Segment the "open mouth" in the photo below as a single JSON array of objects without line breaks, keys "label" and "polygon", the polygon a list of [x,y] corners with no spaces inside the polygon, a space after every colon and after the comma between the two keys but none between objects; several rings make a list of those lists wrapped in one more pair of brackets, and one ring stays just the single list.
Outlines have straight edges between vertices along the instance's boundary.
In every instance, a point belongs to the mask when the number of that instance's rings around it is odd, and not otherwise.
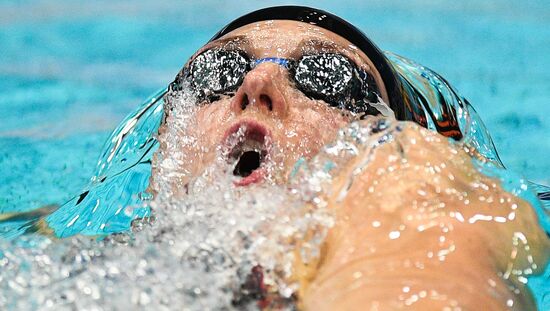
[{"label": "open mouth", "polygon": [[255,122],[241,122],[231,127],[228,131],[226,137],[227,144],[229,148],[228,157],[228,163],[234,164],[233,174],[237,179],[234,185],[244,186],[262,181],[265,177],[265,166],[269,153],[269,137],[267,129],[261,125]]}]

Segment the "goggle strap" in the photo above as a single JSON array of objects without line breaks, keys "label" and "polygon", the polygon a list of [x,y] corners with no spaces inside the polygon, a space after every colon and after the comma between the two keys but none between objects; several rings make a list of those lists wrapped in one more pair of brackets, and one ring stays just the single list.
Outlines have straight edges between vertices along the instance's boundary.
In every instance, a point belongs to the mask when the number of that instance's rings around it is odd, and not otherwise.
[{"label": "goggle strap", "polygon": [[286,68],[287,69],[291,68],[290,67],[290,61],[289,59],[273,57],[269,57],[267,58],[263,58],[255,60],[253,64],[253,68],[262,63],[269,62],[271,62],[277,64]]}]

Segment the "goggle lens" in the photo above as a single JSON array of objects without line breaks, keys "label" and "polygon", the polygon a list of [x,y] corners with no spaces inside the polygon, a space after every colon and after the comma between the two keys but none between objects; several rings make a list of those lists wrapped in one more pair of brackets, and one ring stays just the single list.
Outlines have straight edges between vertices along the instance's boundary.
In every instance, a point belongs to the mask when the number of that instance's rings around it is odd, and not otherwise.
[{"label": "goggle lens", "polygon": [[209,97],[215,94],[221,94],[234,91],[242,84],[245,75],[249,68],[249,60],[244,54],[238,51],[216,50],[209,50],[196,57],[189,67],[189,74],[192,87],[203,97]]},{"label": "goggle lens", "polygon": [[317,55],[307,55],[302,57],[299,61],[295,70],[294,79],[298,88],[306,95],[315,99],[323,100],[333,106],[338,106],[348,98],[352,97],[353,79],[354,70],[351,63],[344,56],[337,54],[319,54]]},{"label": "goggle lens", "polygon": [[297,88],[307,96],[315,99],[322,100],[332,106],[358,113],[373,113],[372,108],[367,103],[378,102],[378,89],[372,76],[361,70],[345,56],[334,53],[326,53],[302,56],[298,61],[276,58],[261,59],[251,62],[244,52],[232,50],[211,49],[197,56],[190,65],[186,77],[198,94],[201,101],[213,101],[220,95],[233,93],[241,85],[247,72],[252,68],[261,63],[267,61],[276,63],[288,69],[295,82]]}]

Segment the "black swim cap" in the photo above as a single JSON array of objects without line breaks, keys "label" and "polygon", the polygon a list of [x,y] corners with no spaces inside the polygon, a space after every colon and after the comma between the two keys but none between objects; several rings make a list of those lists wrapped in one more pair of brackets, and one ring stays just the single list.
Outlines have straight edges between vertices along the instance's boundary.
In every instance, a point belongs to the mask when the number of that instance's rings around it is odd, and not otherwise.
[{"label": "black swim cap", "polygon": [[350,23],[335,15],[322,10],[300,6],[277,6],[261,9],[244,15],[236,19],[220,30],[210,41],[216,40],[228,33],[238,28],[252,23],[269,20],[292,20],[311,24],[331,31],[348,40],[368,56],[380,74],[387,92],[390,103],[390,107],[394,112],[397,119],[406,120],[416,119],[409,115],[411,110],[405,109],[406,101],[404,91],[397,74],[381,50],[361,31]]}]

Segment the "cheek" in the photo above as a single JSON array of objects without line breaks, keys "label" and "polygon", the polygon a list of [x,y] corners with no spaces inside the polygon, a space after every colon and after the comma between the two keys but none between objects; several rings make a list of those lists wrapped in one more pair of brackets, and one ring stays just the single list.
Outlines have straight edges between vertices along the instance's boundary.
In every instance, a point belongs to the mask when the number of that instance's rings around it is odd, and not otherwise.
[{"label": "cheek", "polygon": [[226,109],[227,103],[221,102],[217,102],[217,103],[206,105],[200,108],[197,112],[194,125],[190,127],[191,135],[199,141],[199,146],[210,148],[218,146],[223,137],[223,130],[228,122],[228,110]]},{"label": "cheek", "polygon": [[302,130],[310,133],[305,137],[309,137],[311,142],[318,143],[323,145],[334,139],[339,129],[346,125],[350,122],[349,118],[343,115],[340,110],[334,109],[322,102],[316,102],[316,105],[309,109],[302,111],[300,115],[300,119],[298,123]]},{"label": "cheek", "polygon": [[176,158],[178,153],[181,155],[180,164],[182,170],[189,172],[190,176],[195,176],[201,173],[205,167],[214,161],[217,149],[223,136],[223,129],[228,119],[224,103],[216,103],[214,104],[201,106],[194,112],[188,123],[187,123],[176,132],[177,140],[174,144],[173,148],[175,148],[173,157]]},{"label": "cheek", "polygon": [[289,143],[294,147],[295,151],[299,153],[298,157],[301,156],[310,157],[316,154],[321,147],[334,140],[339,129],[349,123],[349,119],[341,114],[339,110],[332,109],[322,102],[323,106],[315,105],[308,109],[303,109],[296,113],[293,122],[292,130],[292,135],[287,135]]},{"label": "cheek", "polygon": [[286,96],[294,99],[290,109],[292,122],[299,128],[306,132],[316,132],[318,135],[312,138],[323,139],[327,136],[333,138],[339,129],[345,125],[351,122],[351,118],[345,114],[344,114],[342,110],[331,107],[323,101],[319,100],[315,100],[308,98],[294,87],[288,87]]}]

